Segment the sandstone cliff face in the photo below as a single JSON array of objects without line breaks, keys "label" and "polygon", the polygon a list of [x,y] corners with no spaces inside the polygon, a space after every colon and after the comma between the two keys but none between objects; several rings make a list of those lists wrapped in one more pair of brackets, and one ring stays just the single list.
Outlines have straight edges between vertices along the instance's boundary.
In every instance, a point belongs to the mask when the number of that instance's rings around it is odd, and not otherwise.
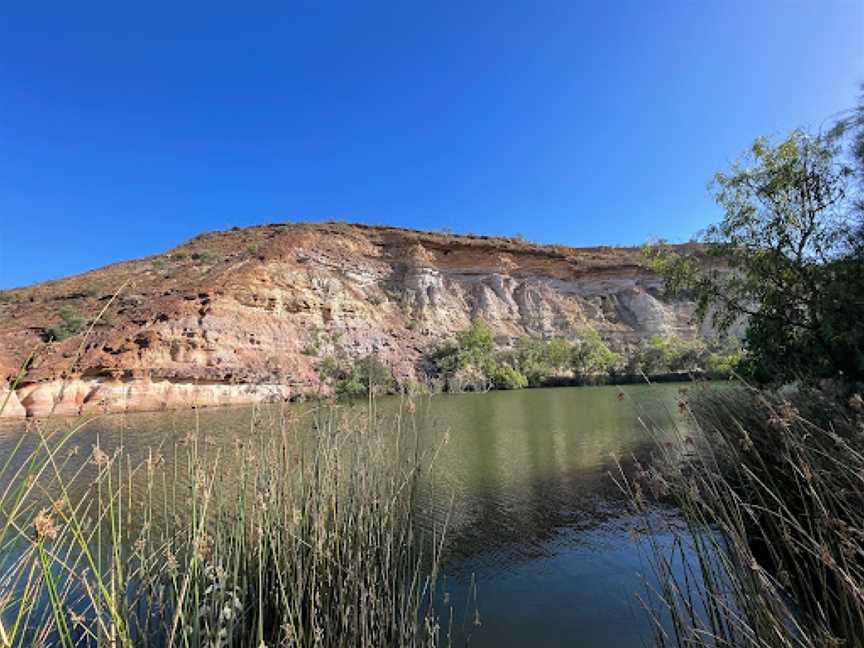
[{"label": "sandstone cliff face", "polygon": [[[162,255],[117,264],[77,276],[5,292],[0,308],[0,402],[9,397],[2,416],[72,415],[94,411],[120,411],[281,400],[321,388],[315,366],[326,353],[354,358],[375,352],[402,381],[417,379],[423,355],[480,316],[504,342],[523,335],[576,337],[579,329],[591,325],[613,346],[623,348],[653,335],[694,336],[693,303],[663,301],[660,280],[641,264],[638,249],[545,247],[503,238],[451,235],[336,223],[275,225],[205,234]],[[45,342],[48,328],[58,325],[61,307],[92,319],[105,307],[102,323],[60,342]],[[32,351],[33,357],[14,392],[8,391],[11,381]]]}]

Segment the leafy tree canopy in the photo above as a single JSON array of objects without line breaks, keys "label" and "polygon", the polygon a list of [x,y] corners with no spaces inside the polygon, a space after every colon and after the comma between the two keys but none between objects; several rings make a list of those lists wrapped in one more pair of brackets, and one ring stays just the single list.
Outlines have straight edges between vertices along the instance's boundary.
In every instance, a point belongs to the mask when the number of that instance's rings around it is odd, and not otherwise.
[{"label": "leafy tree canopy", "polygon": [[586,328],[579,331],[579,340],[573,348],[571,357],[573,369],[577,374],[586,375],[610,372],[621,363],[621,357],[608,348],[597,331],[590,328]]},{"label": "leafy tree canopy", "polygon": [[661,245],[646,251],[672,294],[687,294],[696,299],[698,316],[723,332],[746,321],[744,372],[761,381],[808,379],[836,376],[861,379],[864,375],[864,269],[860,230],[854,219],[854,166],[843,156],[845,126],[816,137],[797,129],[776,145],[763,138],[757,139],[743,159],[714,177],[715,200],[724,212],[724,218],[701,235],[702,249],[696,254],[678,254]]}]

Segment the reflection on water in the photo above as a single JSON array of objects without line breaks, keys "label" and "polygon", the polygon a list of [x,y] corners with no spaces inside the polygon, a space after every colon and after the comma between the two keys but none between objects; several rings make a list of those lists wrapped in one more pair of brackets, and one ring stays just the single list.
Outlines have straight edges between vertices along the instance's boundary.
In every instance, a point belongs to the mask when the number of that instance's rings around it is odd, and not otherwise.
[{"label": "reflection on water", "polygon": [[[645,595],[645,547],[639,547],[630,530],[636,525],[612,476],[617,469],[615,458],[646,457],[656,442],[657,426],[642,425],[651,421],[667,430],[682,422],[675,412],[676,385],[626,387],[627,400],[619,401],[617,387],[558,388],[442,397],[421,419],[423,429],[450,429],[450,442],[436,459],[434,517],[441,520],[449,503],[444,494],[454,492],[452,520],[448,529],[446,574],[456,612],[454,625],[470,637],[471,646],[642,646],[650,642],[651,627],[636,595]],[[473,573],[476,579],[477,610],[467,584]],[[479,612],[480,626],[474,626],[474,612]]]},{"label": "reflection on water", "polygon": [[[450,442],[436,459],[435,486],[438,494],[455,493],[454,510],[448,545],[453,558],[473,558],[472,568],[485,563],[498,572],[523,557],[532,558],[548,554],[561,529],[590,529],[621,512],[621,497],[609,474],[616,469],[614,457],[645,456],[651,449],[652,437],[636,418],[668,419],[676,388],[668,385],[650,388],[641,386],[628,388],[629,400],[618,401],[618,388],[598,387],[544,389],[442,397],[421,418],[421,428],[432,430],[450,430]],[[436,518],[440,518],[449,503],[444,496],[436,498]]]},{"label": "reflection on water", "polygon": [[[419,402],[413,423],[425,449],[440,448],[431,473],[425,476],[420,501],[427,527],[448,521],[443,588],[454,611],[454,627],[475,646],[641,646],[650,641],[650,625],[636,597],[645,592],[643,557],[630,534],[629,511],[609,474],[617,470],[614,457],[646,456],[655,440],[639,419],[665,423],[679,417],[673,412],[677,385],[625,386],[626,400],[619,400],[617,387],[560,388],[441,396]],[[88,423],[70,442],[85,456],[97,441],[110,453],[118,447],[143,460],[150,449],[160,445],[170,462],[170,449],[194,428],[212,451],[249,439],[253,416],[257,426],[276,431],[287,417],[312,427],[311,405],[300,405],[153,413],[101,417]],[[7,457],[23,433],[20,425],[0,427],[0,457]],[[378,406],[379,417],[393,418],[399,409],[397,399],[383,399]],[[468,585],[476,578],[477,604]],[[69,422],[49,421],[47,427],[69,426]],[[30,434],[24,444],[37,444],[37,436]],[[449,443],[439,445],[445,433]]]}]

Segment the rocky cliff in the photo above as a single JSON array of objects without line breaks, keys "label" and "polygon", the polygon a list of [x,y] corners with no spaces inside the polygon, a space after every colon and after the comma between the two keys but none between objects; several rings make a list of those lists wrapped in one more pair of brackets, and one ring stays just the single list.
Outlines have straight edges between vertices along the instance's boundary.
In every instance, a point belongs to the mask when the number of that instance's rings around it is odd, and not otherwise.
[{"label": "rocky cliff", "polygon": [[[692,303],[664,301],[659,279],[643,266],[638,248],[572,248],[537,245],[513,239],[431,233],[392,228],[331,223],[325,224],[280,224],[204,234],[161,255],[117,264],[75,276],[0,293],[0,387],[9,397],[2,416],[74,415],[94,411],[123,411],[287,399],[320,388],[315,365],[328,353],[356,357],[375,352],[402,382],[417,379],[424,353],[469,325],[472,318],[482,317],[504,342],[522,335],[575,337],[580,327],[591,326],[619,350],[649,336],[675,334],[686,338],[696,333]],[[52,328],[72,335],[61,341],[49,341]],[[8,387],[25,362],[26,368],[15,392]],[[80,325],[105,311],[93,327]]]}]

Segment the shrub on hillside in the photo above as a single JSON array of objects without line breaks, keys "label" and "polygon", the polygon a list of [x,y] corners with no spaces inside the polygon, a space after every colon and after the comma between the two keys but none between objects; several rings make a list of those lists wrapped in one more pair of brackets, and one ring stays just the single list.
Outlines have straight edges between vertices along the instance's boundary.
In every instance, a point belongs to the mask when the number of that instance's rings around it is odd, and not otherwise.
[{"label": "shrub on hillside", "polygon": [[86,318],[69,306],[63,306],[58,311],[58,315],[60,319],[60,323],[52,327],[46,329],[45,334],[48,340],[61,341],[79,333],[84,330],[88,323]]},{"label": "shrub on hillside", "polygon": [[316,366],[323,381],[331,384],[336,395],[341,398],[353,398],[364,397],[373,394],[387,393],[395,387],[395,381],[389,368],[380,361],[373,353],[360,359],[349,367],[341,366],[337,360],[330,355],[325,358]]}]

